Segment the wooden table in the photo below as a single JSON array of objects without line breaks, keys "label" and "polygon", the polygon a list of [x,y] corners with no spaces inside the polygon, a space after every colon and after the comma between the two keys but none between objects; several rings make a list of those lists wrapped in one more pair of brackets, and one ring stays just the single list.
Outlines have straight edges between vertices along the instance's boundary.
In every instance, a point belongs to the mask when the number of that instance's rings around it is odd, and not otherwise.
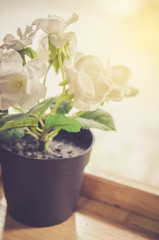
[{"label": "wooden table", "polygon": [[[159,221],[158,217],[152,214],[152,218],[150,217],[143,216],[144,214],[135,213],[133,209],[133,211],[125,209],[119,206],[121,204],[109,204],[102,200],[101,196],[99,197],[95,194],[91,193],[100,191],[101,185],[104,181],[102,180],[98,182],[98,178],[94,178],[94,176],[86,175],[85,176],[82,187],[81,194],[79,198],[77,208],[75,212],[68,220],[63,223],[56,226],[43,228],[33,228],[25,226],[13,220],[6,212],[6,204],[3,192],[2,186],[0,186],[0,230],[1,240],[159,240]],[[111,187],[110,179],[108,180],[104,180],[105,183],[109,183]],[[92,186],[94,181],[96,182],[96,186]],[[120,189],[116,188],[115,193]],[[114,195],[113,189],[111,195]],[[127,198],[124,195],[123,198]],[[159,200],[157,197],[157,201]],[[89,185],[89,192],[88,190]]]}]

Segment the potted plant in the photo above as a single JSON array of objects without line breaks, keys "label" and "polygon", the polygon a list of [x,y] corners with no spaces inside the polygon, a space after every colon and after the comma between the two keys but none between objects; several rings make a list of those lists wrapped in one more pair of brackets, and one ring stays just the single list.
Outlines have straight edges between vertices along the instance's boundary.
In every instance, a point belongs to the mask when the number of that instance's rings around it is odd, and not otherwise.
[{"label": "potted plant", "polygon": [[[10,34],[6,35],[0,48],[0,142],[0,158],[2,170],[2,178],[9,214],[16,220],[24,224],[34,226],[48,226],[57,224],[65,220],[71,215],[75,208],[81,184],[84,168],[88,162],[93,140],[93,136],[89,128],[98,128],[107,131],[116,129],[111,115],[102,108],[104,104],[111,100],[116,101],[122,100],[124,96],[132,96],[136,94],[136,90],[128,85],[128,81],[130,77],[130,71],[127,67],[120,65],[111,67],[109,60],[100,58],[93,55],[85,55],[80,52],[76,52],[76,36],[74,32],[66,32],[67,27],[78,20],[77,14],[74,14],[66,21],[61,17],[54,15],[47,18],[37,19],[30,25],[26,26],[24,34],[19,27],[17,31],[18,39]],[[47,94],[47,90],[53,89],[56,82],[61,92],[55,96]],[[37,51],[33,50],[34,42],[38,38],[39,45]],[[39,36],[39,32],[43,32],[43,37]],[[50,85],[47,87],[49,79]],[[53,75],[50,75],[50,70]]]}]

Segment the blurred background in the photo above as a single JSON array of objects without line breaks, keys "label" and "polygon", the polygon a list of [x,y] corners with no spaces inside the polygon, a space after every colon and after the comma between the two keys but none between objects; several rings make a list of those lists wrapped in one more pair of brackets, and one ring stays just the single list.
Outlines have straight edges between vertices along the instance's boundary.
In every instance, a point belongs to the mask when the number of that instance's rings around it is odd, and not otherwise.
[{"label": "blurred background", "polygon": [[86,54],[92,54],[100,56],[104,56],[111,59],[112,65],[123,64],[129,67],[132,72],[132,76],[130,84],[139,89],[139,94],[133,98],[128,98],[119,103],[115,102],[109,102],[104,108],[112,115],[116,124],[117,132],[105,132],[94,130],[95,138],[96,139],[91,157],[90,166],[97,168],[105,169],[113,173],[124,176],[154,185],[159,186],[159,0],[66,0],[4,0],[0,0],[0,45],[5,34],[10,33],[16,35],[16,31],[19,26],[23,31],[26,25],[31,23],[34,19],[48,16],[48,14],[55,14],[67,19],[75,12],[79,15],[79,21],[70,26],[71,31],[75,31],[77,36],[78,44],[78,49]]}]

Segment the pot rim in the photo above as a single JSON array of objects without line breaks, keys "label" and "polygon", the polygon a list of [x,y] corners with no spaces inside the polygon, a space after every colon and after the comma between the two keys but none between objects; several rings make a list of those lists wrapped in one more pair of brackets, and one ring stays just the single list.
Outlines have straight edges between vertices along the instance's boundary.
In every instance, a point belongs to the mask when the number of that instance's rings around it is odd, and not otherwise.
[{"label": "pot rim", "polygon": [[[0,148],[9,153],[19,158],[19,157],[23,157],[23,159],[34,161],[53,161],[51,160],[61,162],[63,160],[69,160],[80,157],[84,155],[88,152],[89,152],[93,145],[95,141],[95,137],[93,132],[89,129],[81,129],[84,130],[89,131],[91,135],[92,139],[92,142],[91,142],[89,147],[85,149],[82,153],[71,157],[63,158],[54,158],[54,157],[50,159],[42,158],[31,157],[22,155],[16,153],[6,149],[0,145]],[[78,131],[77,133],[79,133]],[[76,134],[75,132],[74,134]]]}]

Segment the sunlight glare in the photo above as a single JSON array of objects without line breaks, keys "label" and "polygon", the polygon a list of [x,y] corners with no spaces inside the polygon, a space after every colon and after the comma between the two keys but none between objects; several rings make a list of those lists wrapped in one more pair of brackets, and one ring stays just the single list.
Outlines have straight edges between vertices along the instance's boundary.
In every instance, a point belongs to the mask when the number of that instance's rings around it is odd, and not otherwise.
[{"label": "sunlight glare", "polygon": [[112,15],[119,16],[123,16],[128,15],[137,10],[142,2],[141,0],[119,0],[112,0],[104,1],[106,0],[101,0],[98,2],[100,6],[100,9],[105,11]]}]

